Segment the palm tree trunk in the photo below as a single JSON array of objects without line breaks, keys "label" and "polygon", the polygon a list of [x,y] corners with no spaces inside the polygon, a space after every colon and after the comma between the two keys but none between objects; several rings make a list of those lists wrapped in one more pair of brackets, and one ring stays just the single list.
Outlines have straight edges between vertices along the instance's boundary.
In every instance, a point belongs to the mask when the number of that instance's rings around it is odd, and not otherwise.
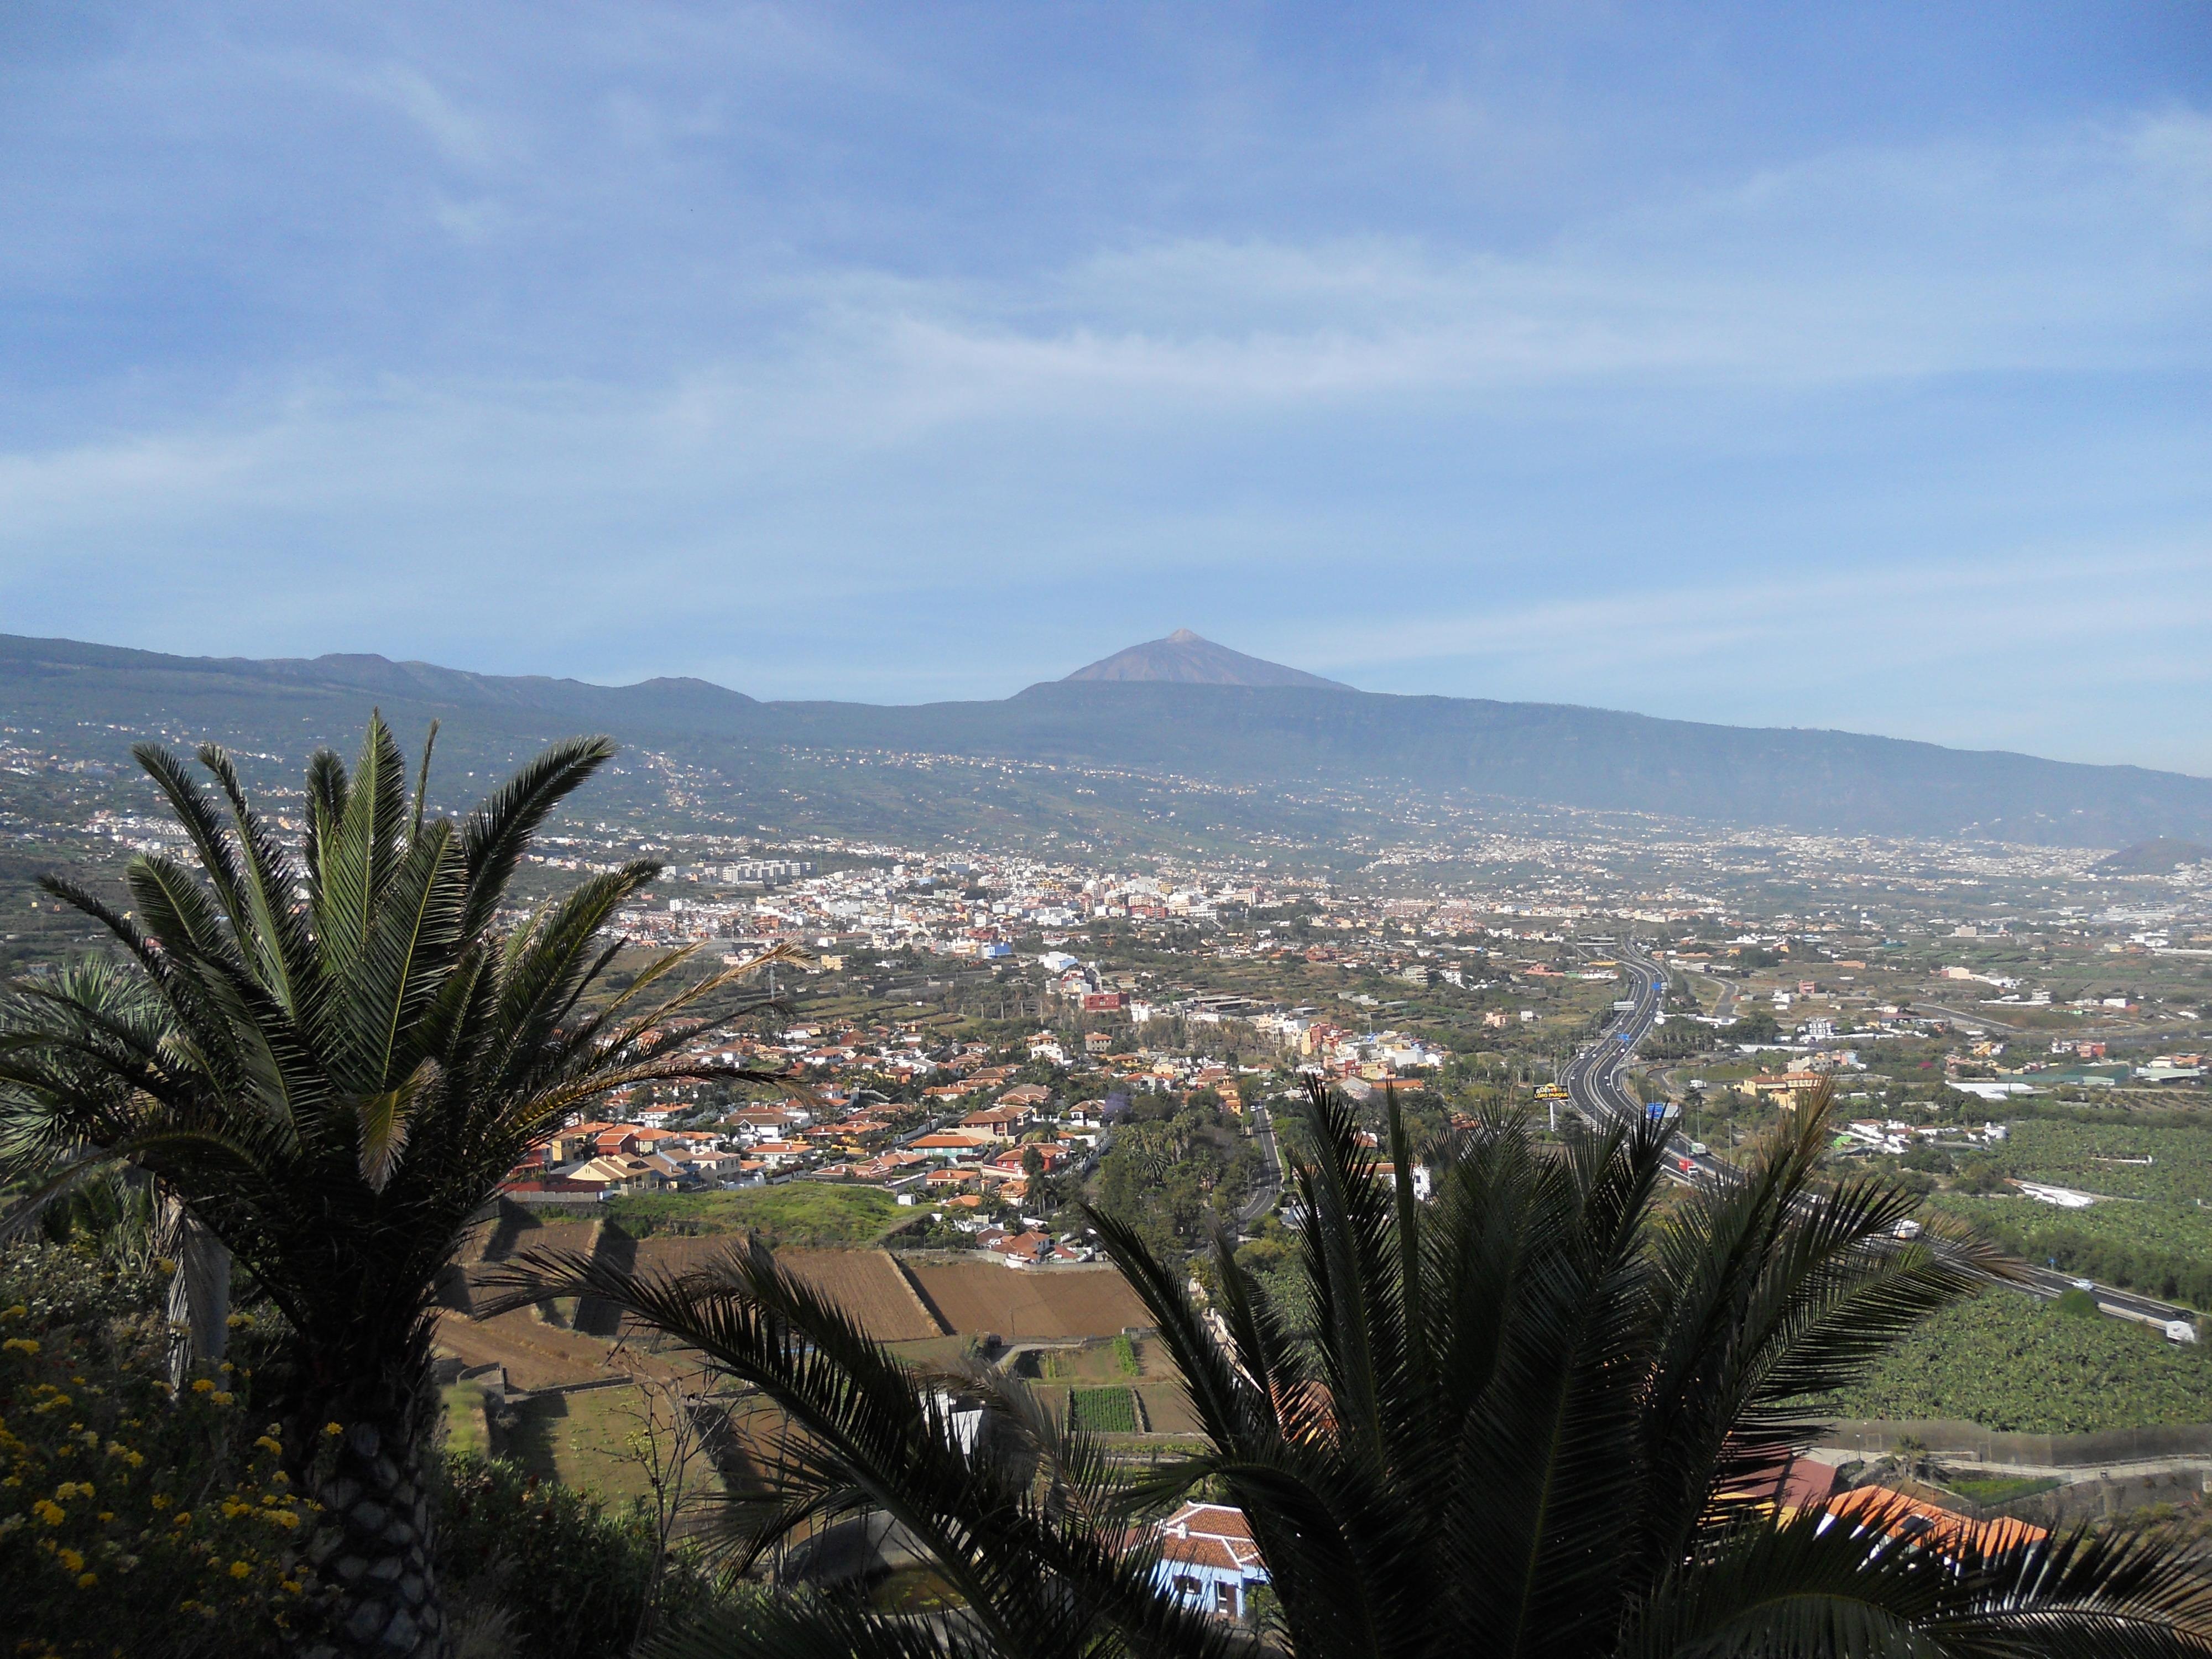
[{"label": "palm tree trunk", "polygon": [[322,1448],[308,1472],[307,1489],[324,1510],[306,1553],[330,1594],[319,1632],[303,1646],[308,1659],[445,1659],[451,1650],[435,1571],[434,1499],[423,1476],[419,1412],[411,1403],[400,1409],[351,1418],[335,1436],[328,1432],[337,1419],[301,1426],[302,1437]]}]

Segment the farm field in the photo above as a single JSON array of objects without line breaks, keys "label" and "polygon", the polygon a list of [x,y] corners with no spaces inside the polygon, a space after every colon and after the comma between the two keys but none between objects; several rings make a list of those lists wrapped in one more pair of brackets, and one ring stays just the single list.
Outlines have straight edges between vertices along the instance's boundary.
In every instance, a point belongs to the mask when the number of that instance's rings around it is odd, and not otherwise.
[{"label": "farm field", "polygon": [[2212,1128],[2126,1121],[2082,1123],[2060,1120],[2024,1119],[2010,1122],[2007,1140],[1996,1152],[1996,1161],[2007,1176],[2052,1182],[2115,1197],[2154,1199],[2192,1204],[2200,1198],[2212,1204]]},{"label": "farm field", "polygon": [[573,1486],[587,1487],[616,1500],[645,1496],[648,1489],[643,1469],[629,1453],[626,1442],[640,1425],[643,1407],[638,1390],[627,1385],[534,1395],[516,1403],[513,1424],[494,1433],[495,1449],[534,1474]]},{"label": "farm field", "polygon": [[482,1405],[483,1389],[474,1382],[458,1382],[446,1385],[440,1390],[446,1445],[453,1451],[489,1454]]},{"label": "farm field", "polygon": [[1108,1342],[1091,1345],[1080,1348],[1046,1352],[1041,1358],[1040,1376],[1047,1380],[1080,1382],[1136,1377],[1140,1370],[1134,1339],[1119,1334]]},{"label": "farm field", "polygon": [[876,1188],[834,1186],[826,1182],[801,1181],[733,1192],[682,1193],[626,1195],[605,1205],[605,1214],[632,1236],[641,1238],[659,1233],[738,1234],[757,1231],[772,1246],[821,1247],[866,1243],[916,1215],[916,1209],[900,1206],[890,1194]]},{"label": "farm field", "polygon": [[[878,1340],[887,1342],[920,1341],[950,1334],[935,1319],[891,1256],[883,1250],[791,1249],[777,1251],[777,1262],[839,1304]],[[729,1238],[655,1235],[637,1244],[637,1263],[641,1270],[681,1271],[706,1264],[726,1253],[732,1243]]]},{"label": "farm field", "polygon": [[923,1296],[950,1332],[963,1335],[995,1334],[1004,1341],[1115,1336],[1125,1328],[1149,1323],[1148,1316],[1117,1273],[1109,1267],[1012,1270],[994,1261],[914,1261],[905,1264]]},{"label": "farm field", "polygon": [[1139,1383],[1134,1390],[1142,1400],[1146,1418],[1152,1433],[1167,1435],[1191,1435],[1198,1433],[1201,1426],[1180,1382],[1153,1382]]},{"label": "farm field", "polygon": [[1128,1387],[1079,1387],[1066,1391],[1066,1408],[1073,1426],[1089,1432],[1125,1434],[1138,1432],[1139,1428],[1133,1391]]},{"label": "farm field", "polygon": [[2212,1309],[2212,1210],[2169,1200],[2117,1201],[2066,1211],[2023,1197],[1974,1198],[1946,1194],[1931,1199],[1931,1207],[1969,1219],[2008,1249],[2034,1263],[2055,1265],[2059,1270],[2203,1309]]},{"label": "farm field", "polygon": [[2105,1317],[2075,1316],[2027,1297],[1993,1289],[1976,1300],[1940,1313],[1882,1358],[1860,1385],[1820,1401],[1820,1408],[1842,1418],[1966,1419],[1998,1431],[2067,1434],[2166,1424],[2212,1422],[2212,1348],[2171,1344],[2150,1328]]}]

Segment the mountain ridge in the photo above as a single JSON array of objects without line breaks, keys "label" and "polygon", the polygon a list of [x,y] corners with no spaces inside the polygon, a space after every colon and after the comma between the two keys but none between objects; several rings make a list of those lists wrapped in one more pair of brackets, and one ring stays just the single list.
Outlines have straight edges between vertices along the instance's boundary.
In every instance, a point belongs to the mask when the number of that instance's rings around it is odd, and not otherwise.
[{"label": "mountain ridge", "polygon": [[[514,748],[579,730],[599,730],[748,784],[767,797],[811,793],[824,810],[855,775],[820,757],[901,753],[1115,769],[1316,798],[1324,789],[1394,799],[1406,791],[1838,834],[1984,839],[2107,848],[2157,839],[2212,841],[2212,780],[2129,766],[2098,766],[1820,729],[1735,727],[1566,705],[1381,694],[1335,689],[1106,679],[1044,681],[1004,700],[910,705],[763,701],[703,681],[666,678],[615,688],[546,677],[489,676],[359,654],[283,659],[187,658],[70,641],[0,635],[0,706],[28,720],[94,726],[86,740],[120,749],[106,729],[209,737],[289,755],[310,740],[350,746],[371,705],[396,720],[447,721],[441,750],[471,734]],[[911,789],[951,796],[963,786],[950,775],[912,774]],[[889,791],[872,798],[884,814],[929,804]]]},{"label": "mountain ridge", "polygon": [[1179,628],[1163,638],[1128,647],[1066,675],[1061,683],[1124,682],[1236,685],[1255,687],[1301,687],[1351,692],[1354,688],[1306,672],[1250,656],[1206,639],[1187,628]]}]

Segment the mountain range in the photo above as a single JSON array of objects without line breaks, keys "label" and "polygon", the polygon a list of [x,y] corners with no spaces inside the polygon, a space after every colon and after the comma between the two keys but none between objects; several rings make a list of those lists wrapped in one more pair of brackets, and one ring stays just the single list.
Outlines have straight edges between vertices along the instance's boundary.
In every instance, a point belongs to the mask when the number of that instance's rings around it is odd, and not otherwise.
[{"label": "mountain range", "polygon": [[[972,769],[914,768],[912,757],[1085,769],[1304,800],[1334,792],[1379,801],[1405,794],[1663,814],[1717,823],[1850,835],[1956,836],[2107,848],[2160,837],[2212,840],[2212,780],[2132,767],[2087,765],[1831,731],[1731,727],[1565,705],[1366,693],[1231,651],[1182,629],[1002,700],[894,706],[829,702],[764,702],[697,678],[660,678],[616,688],[552,678],[489,676],[366,654],[270,660],[182,657],[67,641],[0,635],[0,720],[118,750],[131,733],[205,737],[289,757],[320,741],[350,749],[372,705],[400,725],[442,720],[441,754],[481,754],[489,766],[549,736],[594,729],[722,777],[754,812],[804,801],[811,822],[828,823],[839,800],[865,799],[874,827],[939,830],[959,822],[1018,824],[1024,809],[1011,799],[980,818],[962,805],[976,790]],[[1092,787],[1054,794],[1054,825],[1079,832]],[[896,784],[868,775],[869,757],[906,757]],[[1255,806],[1237,830],[1265,828]]]}]

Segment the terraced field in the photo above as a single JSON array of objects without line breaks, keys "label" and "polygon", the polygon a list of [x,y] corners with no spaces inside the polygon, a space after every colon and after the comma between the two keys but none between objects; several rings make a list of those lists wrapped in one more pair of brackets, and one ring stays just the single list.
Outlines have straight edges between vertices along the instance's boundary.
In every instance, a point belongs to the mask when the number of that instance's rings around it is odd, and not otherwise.
[{"label": "terraced field", "polygon": [[[777,1261],[840,1305],[880,1342],[921,1341],[955,1334],[939,1322],[895,1260],[884,1250],[780,1249]],[[726,1254],[732,1245],[729,1238],[680,1237],[658,1234],[637,1244],[639,1268],[679,1271],[707,1265]],[[1012,1278],[1011,1270],[995,1269]]]},{"label": "terraced field", "polygon": [[993,1334],[1006,1341],[1115,1336],[1126,1328],[1146,1325],[1150,1318],[1117,1273],[1109,1267],[1012,1270],[995,1261],[912,1262],[908,1269],[922,1295],[948,1329],[963,1335]]}]

